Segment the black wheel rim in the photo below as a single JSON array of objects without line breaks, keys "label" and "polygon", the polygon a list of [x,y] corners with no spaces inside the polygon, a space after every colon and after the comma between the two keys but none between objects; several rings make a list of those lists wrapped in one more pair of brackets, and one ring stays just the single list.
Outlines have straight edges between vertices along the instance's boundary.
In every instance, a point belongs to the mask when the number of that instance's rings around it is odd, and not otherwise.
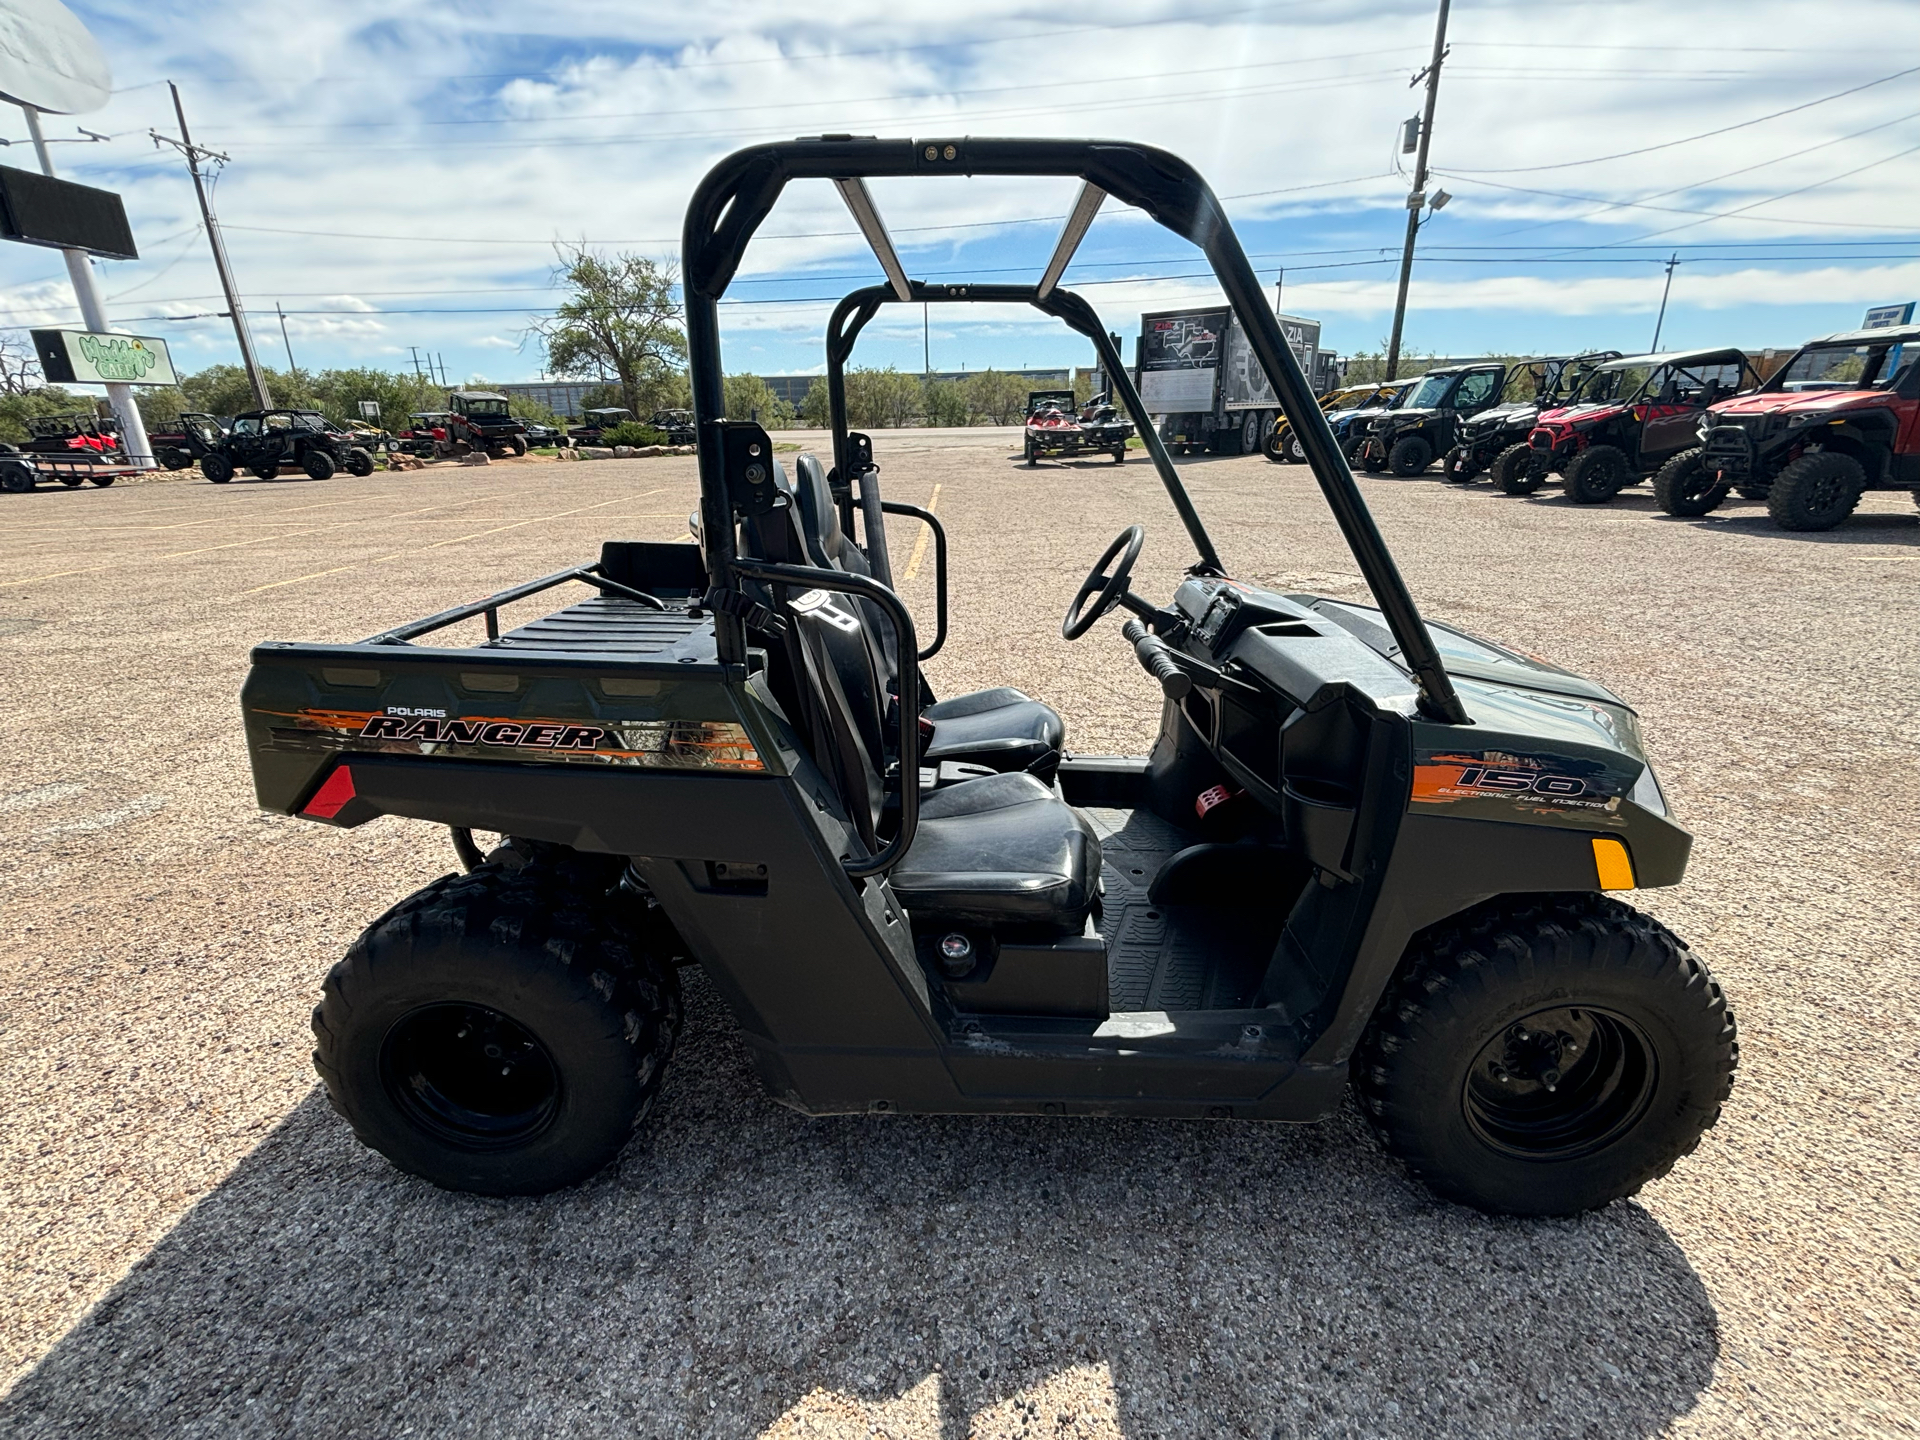
[{"label": "black wheel rim", "polygon": [[1651,1102],[1657,1074],[1653,1049],[1640,1027],[1618,1014],[1585,1006],[1539,1010],[1503,1028],[1480,1049],[1467,1073],[1462,1096],[1467,1123],[1482,1141],[1497,1151],[1526,1160],[1561,1161],[1591,1155],[1614,1143],[1640,1121]]},{"label": "black wheel rim", "polygon": [[531,1032],[508,1016],[483,1005],[452,1003],[427,1006],[409,1013],[391,1028],[382,1047],[381,1068],[388,1092],[411,1122],[447,1143],[468,1150],[497,1150],[523,1144],[548,1127],[559,1107],[561,1085],[550,1055]]},{"label": "black wheel rim", "polygon": [[1806,510],[1814,518],[1824,518],[1840,509],[1846,497],[1848,487],[1840,476],[1829,471],[1816,471],[1806,491]]}]

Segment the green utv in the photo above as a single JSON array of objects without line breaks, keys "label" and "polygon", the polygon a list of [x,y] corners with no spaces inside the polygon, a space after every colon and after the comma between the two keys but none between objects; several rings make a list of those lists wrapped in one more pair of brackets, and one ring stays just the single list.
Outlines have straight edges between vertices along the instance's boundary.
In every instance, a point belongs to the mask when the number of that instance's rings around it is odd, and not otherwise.
[{"label": "green utv", "polygon": [[[698,962],[729,1004],[770,1095],[810,1115],[884,1112],[1319,1120],[1350,1087],[1387,1147],[1439,1194],[1496,1212],[1564,1214],[1629,1195],[1693,1150],[1729,1095],[1737,1049],[1722,991],[1680,938],[1609,893],[1678,883],[1691,849],[1648,767],[1633,710],[1596,683],[1420,617],[1214,194],[1180,158],[1136,144],[1023,139],[883,140],[834,136],[744,149],[713,168],[691,198],[682,243],[701,489],[696,544],[608,542],[596,560],[351,644],[260,644],[242,699],[258,798],[267,809],[348,828],[387,814],[448,826],[464,866],[378,917],[328,976],[314,1019],[317,1066],[337,1111],[396,1166],[452,1189],[539,1193],[584,1180],[616,1157],[657,1096],[682,1018],[676,965]],[[882,497],[870,441],[847,427],[843,366],[863,325],[891,303],[1028,303],[1091,340],[1148,452],[1196,558],[1170,597],[1139,595],[1129,583],[1146,531],[1129,525],[1095,562],[1060,627],[1074,641],[1122,609],[1124,642],[1164,692],[1158,741],[1144,758],[1074,753],[1060,715],[1009,687],[935,699],[919,667],[946,639],[946,541],[932,515]],[[1277,393],[1378,607],[1273,591],[1235,578],[1216,551],[1099,316],[1059,280],[1107,195],[1199,245]],[[832,463],[801,453],[788,473],[759,426],[723,416],[719,305],[751,239],[791,181],[831,180],[853,212],[891,283],[846,297],[828,326]],[[935,285],[909,280],[868,193],[868,176],[1077,178],[1080,198],[1037,285]],[[891,586],[888,521],[933,527],[937,601],[930,644]],[[575,581],[598,594],[506,631],[501,608]],[[483,643],[430,643],[459,621],[485,621]]]}]

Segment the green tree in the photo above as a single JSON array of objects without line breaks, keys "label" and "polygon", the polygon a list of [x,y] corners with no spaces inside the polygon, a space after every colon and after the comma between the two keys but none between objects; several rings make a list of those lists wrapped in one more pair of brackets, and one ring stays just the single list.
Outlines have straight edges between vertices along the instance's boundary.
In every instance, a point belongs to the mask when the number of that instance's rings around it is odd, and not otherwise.
[{"label": "green tree", "polygon": [[1020,423],[1024,418],[1029,383],[1022,377],[990,369],[971,376],[967,382],[971,407],[974,412],[987,418],[990,423],[1002,426]]},{"label": "green tree", "polygon": [[928,425],[944,427],[970,426],[974,423],[975,415],[967,386],[961,382],[935,380],[926,384],[923,408]]},{"label": "green tree", "polygon": [[688,351],[681,323],[682,309],[675,297],[676,268],[626,251],[604,258],[581,244],[562,249],[556,277],[570,292],[552,318],[536,322],[532,329],[546,353],[548,369],[562,377],[592,378],[619,384],[620,404],[642,417],[652,412]]},{"label": "green tree", "polygon": [[829,387],[823,375],[812,381],[799,409],[798,416],[800,422],[810,427],[827,428],[831,421]]},{"label": "green tree", "polygon": [[724,377],[724,403],[727,416],[732,419],[755,419],[766,430],[791,428],[795,413],[793,407],[787,402],[777,397],[762,377],[752,374],[738,374]]},{"label": "green tree", "polygon": [[63,414],[95,410],[93,397],[73,394],[57,386],[45,386],[35,389],[0,395],[0,439],[17,444],[29,438],[25,421],[30,417]]},{"label": "green tree", "polygon": [[925,401],[919,375],[901,373],[893,366],[878,369],[858,367],[846,371],[845,378],[849,424],[857,429],[897,428],[911,423],[921,415]]}]

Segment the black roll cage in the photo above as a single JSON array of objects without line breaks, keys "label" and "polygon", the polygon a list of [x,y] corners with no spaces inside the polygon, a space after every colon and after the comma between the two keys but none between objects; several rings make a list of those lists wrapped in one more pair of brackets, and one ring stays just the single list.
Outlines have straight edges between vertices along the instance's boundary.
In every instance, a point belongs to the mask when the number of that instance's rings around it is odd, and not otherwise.
[{"label": "black roll cage", "polygon": [[[867,177],[991,175],[1078,178],[1083,186],[1039,285],[1004,288],[1092,338],[1118,388],[1127,371],[1086,302],[1055,287],[1106,195],[1137,208],[1203,251],[1304,450],[1320,488],[1418,686],[1421,713],[1445,723],[1470,723],[1410,593],[1362,497],[1304,374],[1293,356],[1220,203],[1198,172],[1177,156],[1155,147],[1120,142],[998,138],[894,139],[831,135],[743,148],[714,165],[693,193],[685,217],[682,252],[693,408],[696,416],[702,493],[701,538],[711,582],[721,591],[740,589],[735,540],[718,308],[748,244],[791,180],[815,178],[834,182],[889,278],[889,293],[899,301],[977,299],[995,286],[926,287],[908,279],[867,191]],[[1123,391],[1127,406],[1201,557],[1195,569],[1221,569],[1218,558],[1128,379]],[[722,663],[745,664],[745,630],[738,616],[716,609],[716,643]],[[836,468],[848,475],[843,411],[835,423]]]}]

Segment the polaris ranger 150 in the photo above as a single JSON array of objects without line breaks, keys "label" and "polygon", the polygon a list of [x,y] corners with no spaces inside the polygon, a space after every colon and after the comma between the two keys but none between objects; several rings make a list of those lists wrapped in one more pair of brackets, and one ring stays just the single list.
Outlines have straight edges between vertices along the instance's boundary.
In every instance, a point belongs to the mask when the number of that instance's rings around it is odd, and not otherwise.
[{"label": "polaris ranger 150", "polygon": [[1551,472],[1561,473],[1566,496],[1580,504],[1605,503],[1625,487],[1651,475],[1672,456],[1695,443],[1698,418],[1714,401],[1752,388],[1757,377],[1743,351],[1725,348],[1624,357],[1596,365],[1571,405],[1543,413],[1528,438],[1528,461],[1520,494],[1537,489]]},{"label": "polaris ranger 150", "polygon": [[[1351,1085],[1387,1146],[1440,1193],[1494,1211],[1567,1214],[1631,1193],[1693,1149],[1730,1092],[1735,1029],[1717,984],[1678,938],[1616,895],[1681,879],[1692,841],[1668,815],[1630,708],[1596,683],[1420,617],[1213,192],[1176,156],[1134,144],[1015,139],[883,140],[827,138],[750,147],[718,163],[692,195],[682,245],[701,490],[696,544],[608,542],[597,560],[354,643],[259,645],[242,698],[257,796],[268,809],[346,828],[389,814],[449,826],[466,865],[378,917],[329,975],[314,1019],[316,1061],[332,1102],[368,1144],[436,1184],[489,1193],[537,1193],[584,1179],[617,1155],[655,1099],[681,1019],[676,963],[700,963],[735,1014],[752,1061],[773,1097],[809,1114],[900,1112],[1318,1120]],[[1078,755],[1053,709],[1004,686],[935,702],[918,667],[945,639],[945,544],[936,545],[938,633],[926,646],[890,583],[885,518],[934,519],[881,495],[870,441],[847,429],[842,364],[861,326],[885,304],[1021,302],[1059,319],[1095,344],[1196,556],[1170,596],[1141,596],[1129,584],[1147,532],[1131,524],[1097,558],[1060,625],[1076,641],[1118,608],[1127,646],[1162,690],[1159,739],[1148,757]],[[1277,591],[1230,576],[1092,306],[1055,283],[1108,195],[1199,245],[1305,446],[1314,475],[1379,607]],[[751,239],[791,182],[833,181],[892,280],[843,300],[828,329],[833,464],[800,453],[789,474],[758,424],[724,417],[719,305]],[[910,281],[871,202],[866,177],[1077,177],[1084,185],[1039,285],[936,285]],[[573,581],[600,594],[504,632],[501,608]],[[485,619],[484,642],[422,644],[451,625]],[[473,832],[505,837],[484,855]]]},{"label": "polaris ranger 150", "polygon": [[1709,513],[1736,487],[1752,498],[1764,498],[1775,524],[1790,530],[1828,530],[1851,514],[1866,489],[1907,490],[1920,503],[1920,325],[1846,332],[1809,342],[1754,393],[1714,405],[1699,419],[1699,446],[1672,457],[1655,478],[1655,495],[1669,514],[1691,516]]},{"label": "polaris ranger 150", "polygon": [[1395,476],[1408,477],[1422,473],[1437,455],[1445,454],[1454,445],[1458,423],[1498,403],[1506,380],[1506,366],[1498,363],[1444,368],[1427,372],[1402,403],[1371,421],[1361,454],[1362,464],[1372,472],[1387,467]]},{"label": "polaris ranger 150", "polygon": [[1589,371],[1598,363],[1619,357],[1617,350],[1566,357],[1550,357],[1514,366],[1505,390],[1516,397],[1458,422],[1456,442],[1443,461],[1442,476],[1451,483],[1468,483],[1483,471],[1492,469],[1492,480],[1510,493],[1527,493],[1514,487],[1527,470],[1527,439],[1542,412],[1570,403]]}]

